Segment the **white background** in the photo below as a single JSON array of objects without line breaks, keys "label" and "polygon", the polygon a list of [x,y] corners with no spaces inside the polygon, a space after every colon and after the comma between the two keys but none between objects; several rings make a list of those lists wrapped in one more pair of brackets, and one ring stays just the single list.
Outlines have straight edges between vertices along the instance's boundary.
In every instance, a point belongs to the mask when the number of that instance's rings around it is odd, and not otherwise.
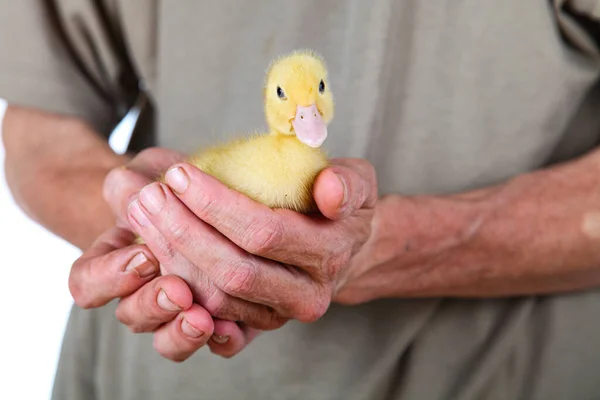
[{"label": "white background", "polygon": [[71,264],[80,254],[79,250],[48,232],[30,220],[14,203],[6,185],[4,174],[4,160],[0,162],[0,268],[1,272],[0,295],[0,305],[2,312],[0,327],[0,399],[48,399],[50,394],[65,325],[72,302],[68,287],[68,275]]},{"label": "white background", "polygon": [[[42,400],[49,399],[65,327],[73,300],[68,290],[68,276],[71,265],[81,253],[77,248],[50,233],[29,219],[14,202],[5,181],[3,152],[0,144],[0,307],[2,318],[0,324],[0,399],[11,399]],[[129,139],[131,123],[128,115],[110,139],[111,146],[118,154],[123,152]]]}]

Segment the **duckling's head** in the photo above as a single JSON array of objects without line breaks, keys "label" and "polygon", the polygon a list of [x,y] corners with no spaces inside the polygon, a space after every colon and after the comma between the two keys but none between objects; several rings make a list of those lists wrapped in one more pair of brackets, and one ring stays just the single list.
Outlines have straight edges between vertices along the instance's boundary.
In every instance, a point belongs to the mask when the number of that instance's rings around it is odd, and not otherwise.
[{"label": "duckling's head", "polygon": [[334,106],[333,97],[327,77],[327,70],[323,59],[312,51],[297,51],[273,62],[267,73],[265,88],[265,109],[266,119],[271,129],[274,134],[294,135],[302,142],[310,147],[319,148],[327,137],[327,125],[333,117]]}]

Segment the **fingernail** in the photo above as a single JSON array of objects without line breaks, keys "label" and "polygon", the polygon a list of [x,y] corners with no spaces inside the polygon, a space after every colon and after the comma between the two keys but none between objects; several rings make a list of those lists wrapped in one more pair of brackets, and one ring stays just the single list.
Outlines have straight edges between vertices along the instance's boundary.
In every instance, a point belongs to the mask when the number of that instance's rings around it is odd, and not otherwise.
[{"label": "fingernail", "polygon": [[189,179],[187,175],[183,169],[179,167],[175,167],[167,171],[165,175],[165,179],[167,184],[177,192],[181,194],[186,190],[189,184]]},{"label": "fingernail", "polygon": [[224,344],[229,340],[229,336],[213,335],[212,338],[212,340],[219,344]]},{"label": "fingernail", "polygon": [[181,324],[181,328],[184,333],[188,336],[192,338],[198,338],[205,334],[204,333],[204,332],[198,329],[192,325],[184,318],[183,317]]},{"label": "fingernail", "polygon": [[157,298],[157,302],[158,304],[163,310],[171,312],[180,311],[181,309],[180,307],[175,304],[169,299],[164,291],[165,290],[160,290],[160,291]]},{"label": "fingernail", "polygon": [[164,205],[166,200],[166,197],[159,183],[153,183],[148,185],[142,189],[139,195],[139,200],[142,205],[147,209],[150,214],[158,214]]},{"label": "fingernail", "polygon": [[145,278],[155,274],[158,271],[154,263],[150,262],[147,258],[143,253],[139,253],[133,257],[126,267],[125,271],[130,271],[135,270],[140,278]]},{"label": "fingernail", "polygon": [[130,204],[129,209],[129,213],[130,215],[135,221],[138,225],[146,227],[151,225],[151,222],[142,210],[140,206],[139,201],[136,199]]}]

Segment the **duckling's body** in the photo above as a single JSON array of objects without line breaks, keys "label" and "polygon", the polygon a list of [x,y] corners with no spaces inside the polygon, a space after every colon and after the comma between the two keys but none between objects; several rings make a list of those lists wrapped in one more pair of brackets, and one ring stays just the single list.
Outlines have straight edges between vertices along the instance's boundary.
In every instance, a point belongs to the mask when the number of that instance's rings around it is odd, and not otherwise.
[{"label": "duckling's body", "polygon": [[319,148],[312,148],[299,141],[295,136],[263,133],[253,135],[206,149],[191,157],[189,162],[206,173],[214,177],[227,186],[271,208],[284,208],[304,213],[314,210],[312,189],[315,178],[328,164],[326,153]]}]

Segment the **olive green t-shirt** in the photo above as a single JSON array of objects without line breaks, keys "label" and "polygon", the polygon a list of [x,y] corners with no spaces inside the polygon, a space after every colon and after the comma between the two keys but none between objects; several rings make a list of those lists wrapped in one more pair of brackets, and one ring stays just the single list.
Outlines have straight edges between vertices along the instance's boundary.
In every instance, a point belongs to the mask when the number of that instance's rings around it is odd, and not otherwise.
[{"label": "olive green t-shirt", "polygon": [[[587,97],[600,72],[596,46],[577,23],[546,1],[438,0],[258,1],[119,1],[134,56],[155,97],[159,111],[159,144],[184,151],[265,126],[262,99],[263,74],[271,58],[298,48],[314,48],[326,58],[337,109],[325,146],[332,156],[364,157],[376,167],[381,193],[447,193],[485,186],[584,153],[596,145],[600,131],[600,113],[594,111],[593,93]],[[592,399],[600,395],[600,352],[595,345],[600,333],[600,292],[593,290],[574,294],[481,300],[432,299],[424,300],[384,299],[357,306],[333,305],[322,319],[310,325],[292,321],[279,330],[262,334],[239,355],[227,361],[203,349],[181,365],[163,359],[152,349],[152,335],[132,334],[114,318],[114,302],[98,310],[73,309],[65,337],[53,395],[56,400],[175,399]],[[106,110],[64,58],[43,28],[43,15],[32,0],[0,3],[0,94],[10,100],[79,115],[101,128]],[[21,31],[22,45],[3,36],[11,28]],[[592,15],[594,3],[582,0],[575,5]],[[69,12],[82,7],[84,2],[64,1]],[[556,27],[560,26],[576,46],[568,46]]]}]

